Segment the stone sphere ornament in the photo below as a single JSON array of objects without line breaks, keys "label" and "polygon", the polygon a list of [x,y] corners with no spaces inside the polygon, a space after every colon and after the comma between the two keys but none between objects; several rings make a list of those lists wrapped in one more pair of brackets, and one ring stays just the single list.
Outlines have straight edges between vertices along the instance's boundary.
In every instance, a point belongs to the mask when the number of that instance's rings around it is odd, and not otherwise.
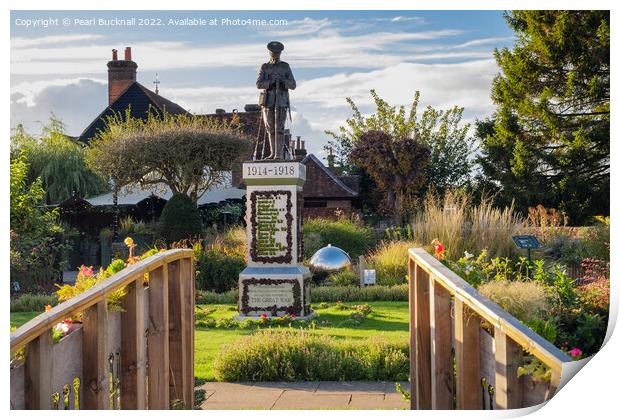
[{"label": "stone sphere ornament", "polygon": [[352,264],[350,256],[345,251],[338,247],[332,246],[331,244],[318,250],[311,258],[309,262],[309,266],[316,271],[331,272],[335,272],[350,268]]}]

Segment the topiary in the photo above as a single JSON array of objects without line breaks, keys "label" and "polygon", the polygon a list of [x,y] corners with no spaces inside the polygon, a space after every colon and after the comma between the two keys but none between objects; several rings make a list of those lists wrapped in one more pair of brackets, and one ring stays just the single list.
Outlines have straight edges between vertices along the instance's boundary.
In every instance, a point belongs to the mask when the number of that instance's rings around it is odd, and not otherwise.
[{"label": "topiary", "polygon": [[160,226],[160,235],[168,242],[174,242],[193,237],[199,235],[202,230],[202,222],[200,214],[195,203],[186,194],[174,194],[164,207],[159,220]]}]

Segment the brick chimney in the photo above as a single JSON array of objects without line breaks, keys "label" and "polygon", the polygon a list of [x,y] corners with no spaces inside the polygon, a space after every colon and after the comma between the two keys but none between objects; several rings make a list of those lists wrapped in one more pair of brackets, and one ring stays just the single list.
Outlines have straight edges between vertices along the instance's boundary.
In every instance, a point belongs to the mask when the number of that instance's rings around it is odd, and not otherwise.
[{"label": "brick chimney", "polygon": [[305,148],[305,141],[301,140],[301,136],[297,136],[294,153],[295,157],[295,159],[300,161],[304,159],[307,154],[307,152]]},{"label": "brick chimney", "polygon": [[131,59],[131,47],[125,47],[124,60],[118,60],[118,56],[116,48],[112,50],[112,60],[107,63],[108,71],[108,79],[109,105],[111,105],[124,91],[129,86],[136,81],[137,64]]}]

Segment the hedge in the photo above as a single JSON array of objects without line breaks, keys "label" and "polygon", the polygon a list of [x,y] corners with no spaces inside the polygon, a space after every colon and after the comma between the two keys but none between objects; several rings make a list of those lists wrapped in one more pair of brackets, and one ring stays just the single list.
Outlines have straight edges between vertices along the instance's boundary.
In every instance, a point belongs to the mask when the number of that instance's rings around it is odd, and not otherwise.
[{"label": "hedge", "polygon": [[375,337],[362,341],[337,340],[329,336],[316,335],[306,330],[271,328],[249,336],[244,336],[230,345],[217,355],[213,365],[217,380],[229,382],[248,381],[346,381],[360,380],[379,381],[385,380],[402,381],[409,379],[409,352],[407,342],[391,343]]}]

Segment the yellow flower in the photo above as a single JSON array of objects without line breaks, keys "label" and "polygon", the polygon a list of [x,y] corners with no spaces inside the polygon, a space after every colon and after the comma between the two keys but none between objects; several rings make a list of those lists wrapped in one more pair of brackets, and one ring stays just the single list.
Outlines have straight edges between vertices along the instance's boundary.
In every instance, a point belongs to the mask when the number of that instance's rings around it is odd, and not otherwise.
[{"label": "yellow flower", "polygon": [[49,305],[45,305],[45,312],[47,312],[51,310],[52,308],[52,306],[48,304]]},{"label": "yellow flower", "polygon": [[125,245],[129,247],[133,246],[134,244],[134,242],[132,238],[131,237],[127,237],[124,241]]}]

